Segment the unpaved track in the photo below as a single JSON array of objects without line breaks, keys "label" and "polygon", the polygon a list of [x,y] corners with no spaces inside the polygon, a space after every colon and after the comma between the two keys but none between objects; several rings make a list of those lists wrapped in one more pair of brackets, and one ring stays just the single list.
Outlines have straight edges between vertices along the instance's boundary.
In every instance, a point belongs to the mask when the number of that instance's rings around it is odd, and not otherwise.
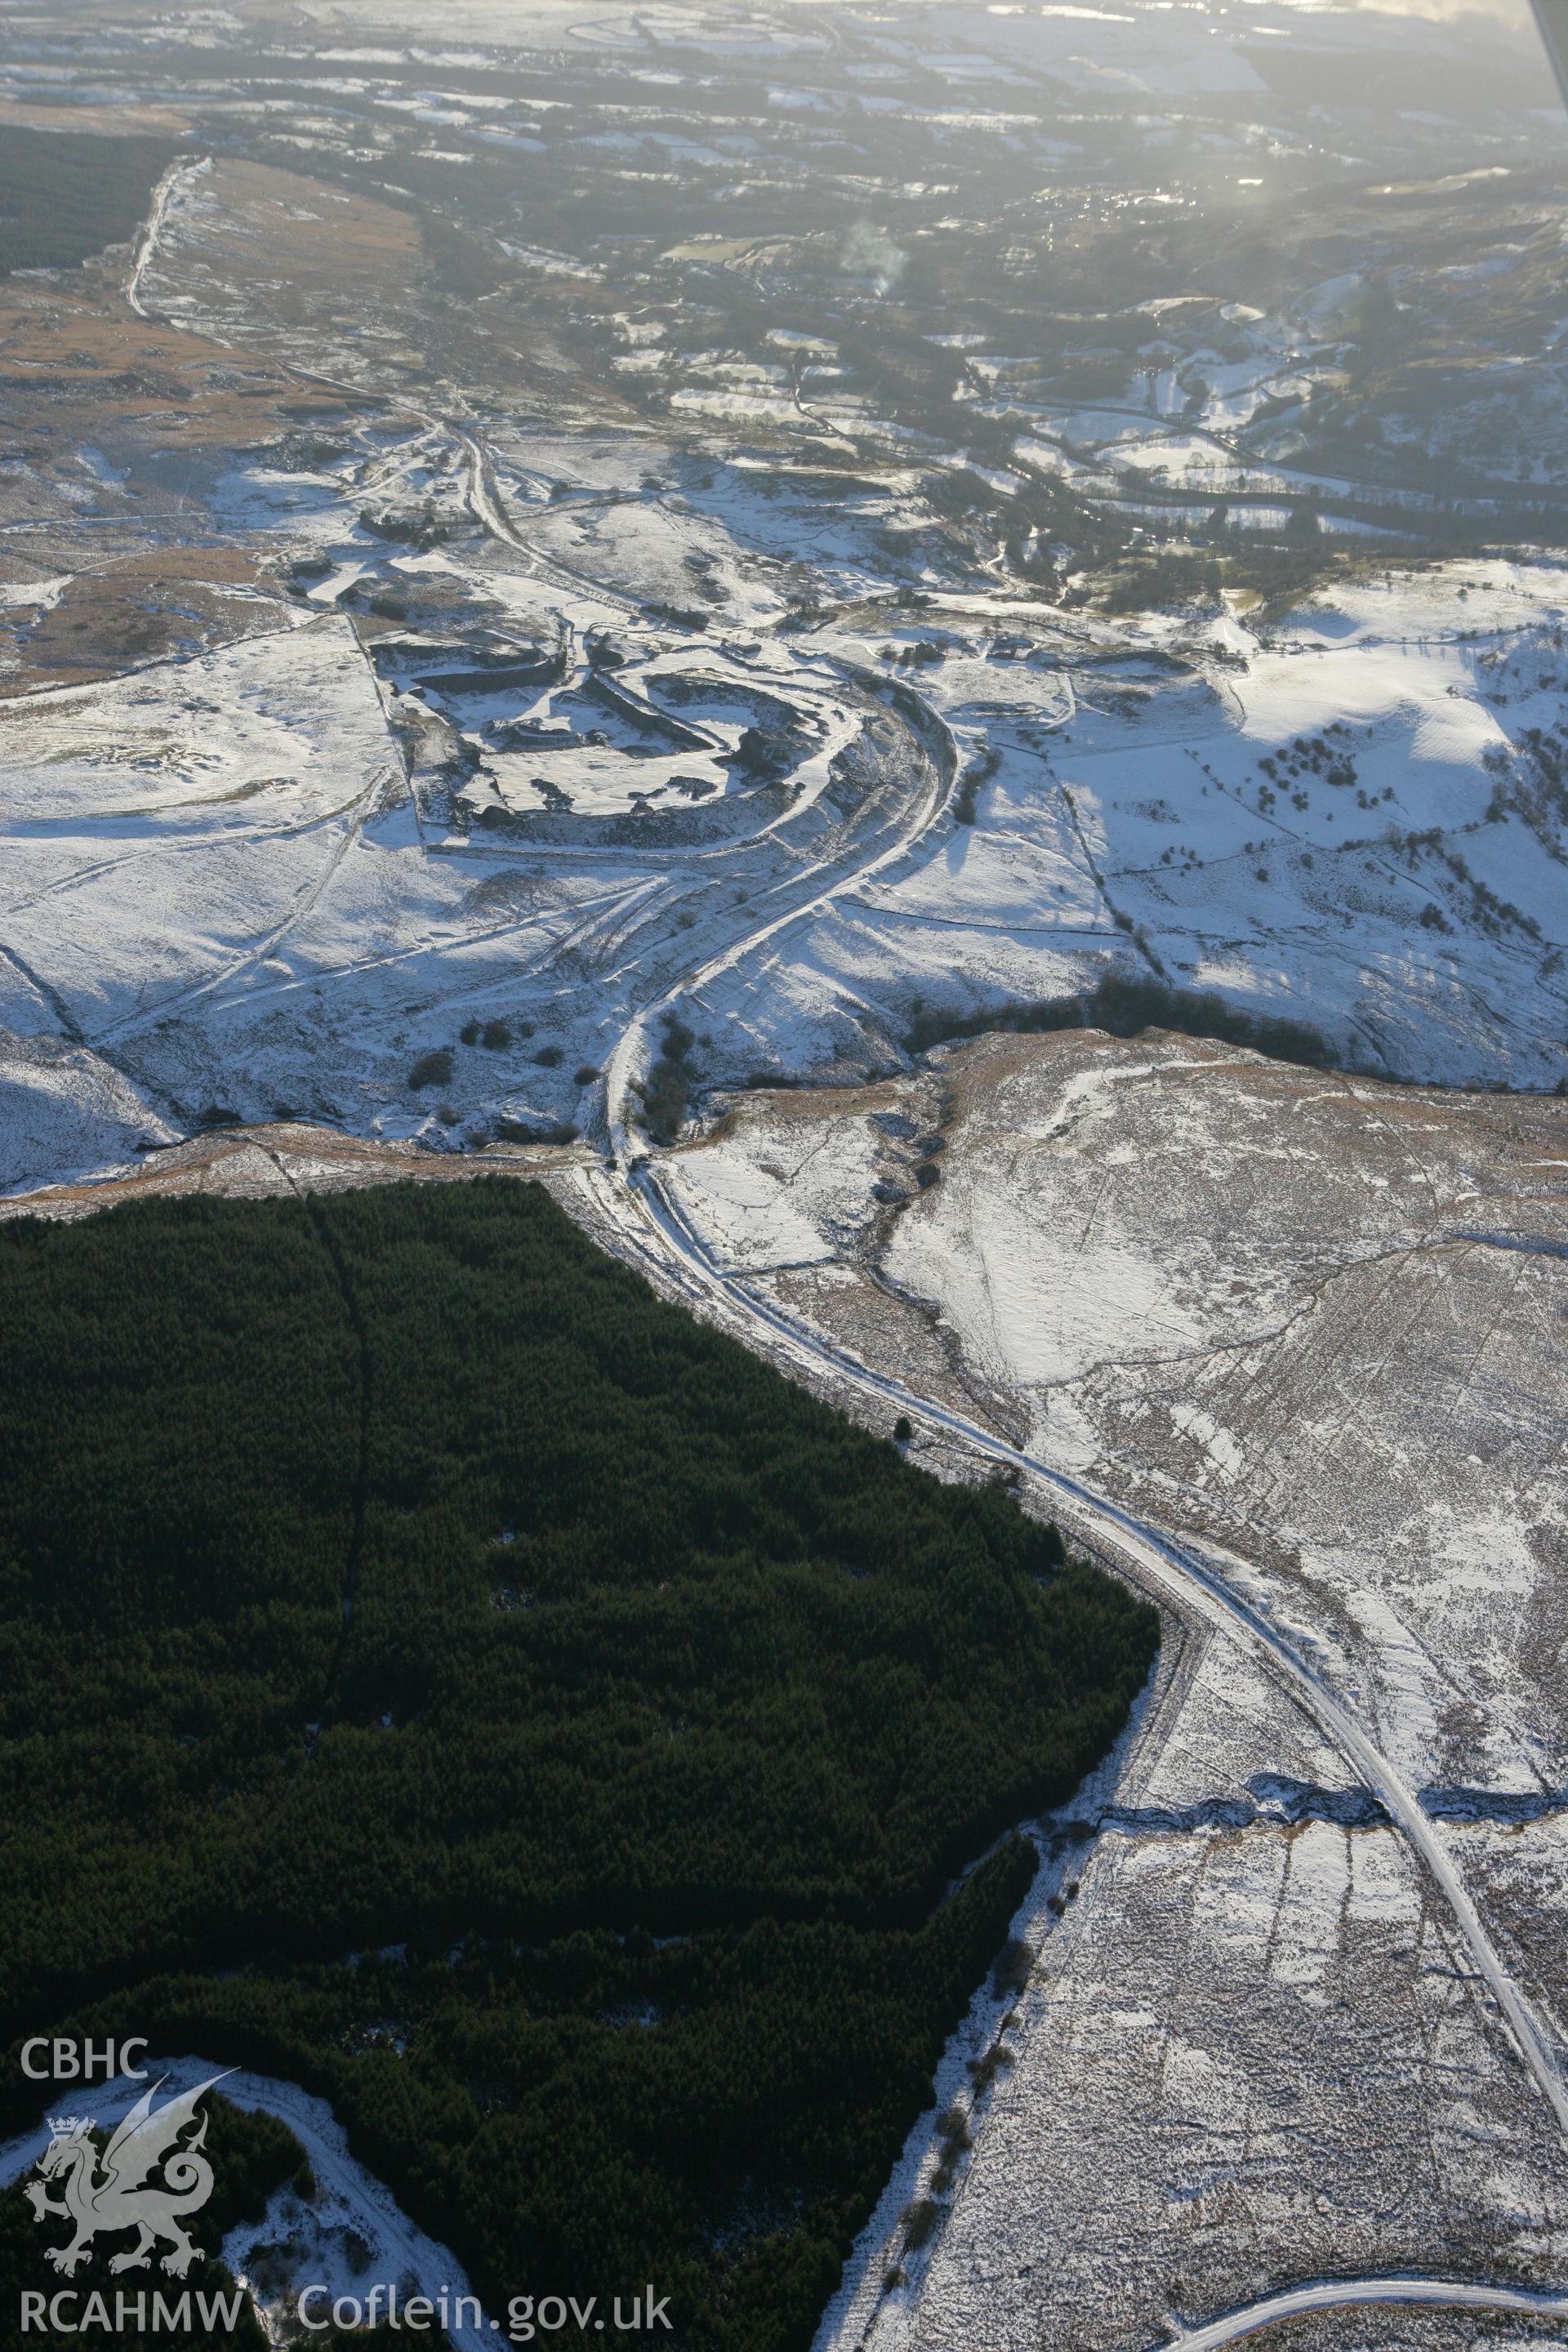
[{"label": "unpaved track", "polygon": [[270,955],[287,936],[311,913],[354,845],[379,796],[403,771],[384,765],[375,770],[348,810],[333,812],[333,822],[346,814],[347,824],[332,843],[320,870],[272,929],[249,944],[216,972],[107,1025],[90,1042],[100,1052],[221,989]]},{"label": "unpaved track", "polygon": [[543,556],[513,525],[505,510],[488,446],[468,427],[453,420],[445,420],[445,428],[459,443],[465,457],[466,502],[475,520],[492,536],[527,557],[539,580],[564,594],[607,607],[629,620],[641,620],[641,607],[621,593],[602,587],[578,574],[554,558]]}]

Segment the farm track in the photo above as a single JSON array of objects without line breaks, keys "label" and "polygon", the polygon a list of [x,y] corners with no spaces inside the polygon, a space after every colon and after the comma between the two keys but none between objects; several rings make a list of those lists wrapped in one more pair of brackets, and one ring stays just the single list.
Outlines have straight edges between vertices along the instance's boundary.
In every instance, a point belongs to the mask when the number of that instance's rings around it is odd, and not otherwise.
[{"label": "farm track", "polygon": [[384,765],[374,770],[357,798],[346,810],[347,823],[331,846],[322,866],[278,923],[216,972],[106,1026],[91,1042],[100,1051],[214,992],[265,960],[315,908],[353,846],[378,798],[391,782],[395,772]]}]

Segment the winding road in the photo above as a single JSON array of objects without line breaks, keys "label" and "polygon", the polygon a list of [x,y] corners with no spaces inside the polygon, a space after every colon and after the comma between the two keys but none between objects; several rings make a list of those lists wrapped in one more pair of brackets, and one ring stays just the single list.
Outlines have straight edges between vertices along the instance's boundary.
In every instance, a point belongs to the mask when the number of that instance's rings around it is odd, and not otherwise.
[{"label": "winding road", "polygon": [[793,880],[795,888],[806,884],[809,894],[735,940],[668,986],[659,996],[639,1009],[621,1034],[606,1065],[605,1115],[609,1131],[612,1163],[629,1171],[645,1164],[648,1147],[629,1123],[629,1097],[634,1076],[646,1056],[648,1025],[658,1016],[763,948],[793,926],[827,911],[841,898],[861,890],[876,875],[906,858],[944,810],[957,771],[957,748],[944,723],[929,713],[942,739],[942,756],[935,760],[921,749],[922,774],[906,806],[894,816],[887,837],[870,854],[816,889],[808,889],[817,874],[831,867],[832,858],[824,859]]},{"label": "winding road", "polygon": [[[628,1090],[646,1051],[648,1021],[800,921],[865,886],[877,872],[910,852],[946,806],[945,791],[912,803],[899,837],[803,904],[750,931],[668,988],[625,1028],[606,1067],[610,1149],[605,1163],[575,1175],[633,1264],[671,1284],[772,1355],[873,1399],[987,1460],[1024,1474],[1144,1591],[1244,1642],[1287,1686],[1403,1832],[1434,1883],[1560,2129],[1568,2139],[1568,2092],[1563,2056],[1509,1971],[1416,1794],[1328,1683],[1263,1614],[1194,1551],[1041,1459],[858,1360],[721,1267],[661,1181],[656,1153],[630,1123]],[[1261,2300],[1177,2337],[1170,2352],[1212,2352],[1280,2320],[1314,2312],[1402,2303],[1568,2317],[1568,2296],[1472,2282],[1385,2277],[1308,2284]]]},{"label": "winding road", "polygon": [[606,1065],[606,1110],[611,1149],[605,1170],[579,1173],[633,1257],[674,1278],[774,1352],[870,1395],[989,1460],[1026,1475],[1099,1541],[1140,1587],[1244,1640],[1285,1684],[1404,1832],[1442,1895],[1563,2134],[1568,2140],[1568,2054],[1551,2038],[1509,1971],[1416,1794],[1324,1678],[1262,1613],[1194,1551],[1050,1465],[853,1358],[717,1265],[702,1238],[662,1185],[653,1148],[630,1123],[630,1091],[652,1018],[768,944],[791,925],[820,913],[911,852],[946,808],[957,761],[946,761],[931,788],[913,797],[894,838],[800,905],[760,925],[688,973],[636,1014],[623,1032]]},{"label": "winding road", "polygon": [[471,515],[489,534],[527,557],[535,574],[544,584],[606,608],[626,620],[641,620],[641,608],[628,597],[583,578],[556,559],[543,556],[512,524],[502,501],[489,449],[479,436],[454,419],[428,420],[454,436],[463,452],[465,474],[465,501]]}]

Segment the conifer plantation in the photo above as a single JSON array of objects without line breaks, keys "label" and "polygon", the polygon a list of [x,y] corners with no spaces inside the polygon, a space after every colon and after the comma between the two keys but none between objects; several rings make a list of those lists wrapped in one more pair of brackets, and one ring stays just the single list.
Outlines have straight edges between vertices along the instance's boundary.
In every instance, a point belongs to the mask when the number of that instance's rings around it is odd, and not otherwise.
[{"label": "conifer plantation", "polygon": [[678,2343],[707,2352],[803,2348],[929,2087],[940,2048],[1002,1945],[1034,1860],[1011,1826],[1068,1794],[1116,1736],[1153,1656],[1157,1619],[994,1487],[945,1487],[597,1252],[538,1187],[490,1179],[275,1203],[192,1199],[130,1205],[69,1226],[18,1220],[0,1229],[0,1868],[8,1920],[0,1966],[10,2130],[33,2121],[14,2045],[35,2032],[112,2032],[292,2078],[331,2101],[357,2154],[466,2265],[493,2310],[517,2294],[668,2293]]}]

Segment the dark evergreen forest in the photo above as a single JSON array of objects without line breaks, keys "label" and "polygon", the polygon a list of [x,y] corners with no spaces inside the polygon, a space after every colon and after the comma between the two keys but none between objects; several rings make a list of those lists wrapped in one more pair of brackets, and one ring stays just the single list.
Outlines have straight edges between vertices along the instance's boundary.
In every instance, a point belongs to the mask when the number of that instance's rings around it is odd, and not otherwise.
[{"label": "dark evergreen forest", "polygon": [[929,2086],[940,2047],[1003,1941],[1033,1861],[1008,1826],[1068,1792],[1114,1738],[1153,1656],[1158,1620],[994,1487],[945,1487],[599,1254],[538,1187],[490,1180],[265,1204],[196,1199],[135,1204],[68,1226],[19,1220],[0,1229],[0,1974],[7,2129],[37,2120],[16,2045],[34,2032],[106,2032],[289,2076],[331,2100],[357,2153],[464,2262],[493,2309],[515,2294],[668,2293],[679,2345],[732,2352],[802,2347]]},{"label": "dark evergreen forest", "polygon": [[110,244],[128,242],[149,210],[152,190],[178,152],[173,142],[153,136],[62,133],[7,124],[0,127],[0,274],[22,268],[73,267]]}]

